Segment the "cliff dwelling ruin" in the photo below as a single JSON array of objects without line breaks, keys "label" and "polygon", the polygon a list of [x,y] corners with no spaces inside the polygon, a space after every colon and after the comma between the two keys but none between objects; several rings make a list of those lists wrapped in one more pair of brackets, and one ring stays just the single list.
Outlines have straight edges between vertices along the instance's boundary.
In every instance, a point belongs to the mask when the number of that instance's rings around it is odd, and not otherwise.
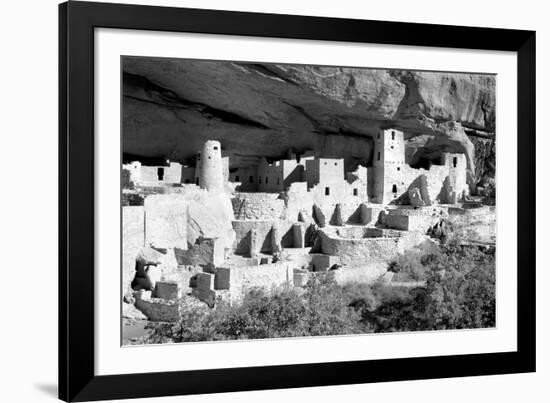
[{"label": "cliff dwelling ruin", "polygon": [[474,236],[465,238],[477,248],[495,248],[495,97],[496,79],[495,75],[366,68],[125,56],[121,59],[122,133],[122,282],[123,318],[174,323],[182,317],[181,304],[198,304],[209,313],[221,306],[238,307],[247,291],[259,287],[266,289],[289,287],[294,293],[306,292],[314,279],[327,277],[339,287],[355,283],[367,288],[383,283],[386,287],[423,286],[417,282],[408,284],[394,278],[389,265],[404,254],[438,248],[444,243],[433,234],[453,223]]},{"label": "cliff dwelling ruin", "polygon": [[271,161],[264,157],[245,166],[231,168],[231,157],[224,154],[222,142],[208,139],[197,154],[194,166],[168,160],[162,165],[147,165],[136,160],[122,166],[123,194],[123,295],[150,321],[175,321],[178,317],[178,298],[188,294],[213,307],[219,300],[238,301],[244,290],[251,287],[280,285],[303,286],[311,275],[319,272],[328,273],[340,284],[350,281],[372,283],[387,274],[387,263],[400,253],[428,241],[427,231],[451,214],[463,214],[472,203],[467,177],[467,160],[465,154],[444,152],[427,168],[414,168],[405,162],[404,132],[395,128],[382,129],[376,134],[370,166],[356,165],[352,172],[345,172],[346,158],[329,158],[312,153],[290,154],[287,159]]}]

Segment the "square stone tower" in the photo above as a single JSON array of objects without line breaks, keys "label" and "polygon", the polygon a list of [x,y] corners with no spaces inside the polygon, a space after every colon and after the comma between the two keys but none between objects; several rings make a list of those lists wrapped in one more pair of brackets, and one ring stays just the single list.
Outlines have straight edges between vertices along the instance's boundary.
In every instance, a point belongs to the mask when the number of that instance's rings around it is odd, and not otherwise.
[{"label": "square stone tower", "polygon": [[372,183],[370,191],[370,201],[374,203],[386,204],[389,203],[407,190],[405,186],[409,186],[403,182],[403,174],[406,167],[405,158],[405,145],[403,132],[396,129],[385,129],[378,132],[374,140],[374,147],[372,167],[373,174]]},{"label": "square stone tower", "polygon": [[445,182],[445,203],[452,204],[456,203],[463,199],[464,197],[469,195],[469,188],[467,182],[467,164],[466,155],[462,153],[443,153],[441,157],[441,165],[447,166],[449,169],[449,175]]}]

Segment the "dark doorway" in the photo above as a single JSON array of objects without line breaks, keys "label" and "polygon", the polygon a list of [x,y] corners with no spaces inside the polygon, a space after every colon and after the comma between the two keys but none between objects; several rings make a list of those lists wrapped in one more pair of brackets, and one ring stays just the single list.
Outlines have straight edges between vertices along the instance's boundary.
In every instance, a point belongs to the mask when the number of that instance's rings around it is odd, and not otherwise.
[{"label": "dark doorway", "polygon": [[393,184],[392,188],[392,192],[395,193],[397,193],[397,185],[395,184]]},{"label": "dark doorway", "polygon": [[164,168],[160,167],[157,170],[157,176],[159,181],[162,181],[164,177]]}]

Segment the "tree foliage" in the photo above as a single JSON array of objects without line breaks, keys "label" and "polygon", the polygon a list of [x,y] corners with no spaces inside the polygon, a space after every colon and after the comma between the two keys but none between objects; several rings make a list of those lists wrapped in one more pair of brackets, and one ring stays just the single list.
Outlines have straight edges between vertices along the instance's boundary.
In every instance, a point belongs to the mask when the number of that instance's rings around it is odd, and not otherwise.
[{"label": "tree foliage", "polygon": [[451,236],[446,236],[447,242],[429,253],[417,253],[413,251],[400,257],[390,268],[396,272],[407,273],[408,278],[426,281],[421,287],[400,287],[379,283],[373,285],[359,284],[338,285],[327,275],[313,275],[305,288],[280,287],[269,290],[265,288],[250,288],[238,304],[218,303],[214,310],[199,304],[182,304],[181,309],[181,318],[176,324],[155,324],[152,333],[142,342],[149,343],[186,342],[212,340],[277,338],[282,337],[336,335],[360,333],[478,328],[495,327],[495,262],[494,253],[471,246],[463,246]]}]

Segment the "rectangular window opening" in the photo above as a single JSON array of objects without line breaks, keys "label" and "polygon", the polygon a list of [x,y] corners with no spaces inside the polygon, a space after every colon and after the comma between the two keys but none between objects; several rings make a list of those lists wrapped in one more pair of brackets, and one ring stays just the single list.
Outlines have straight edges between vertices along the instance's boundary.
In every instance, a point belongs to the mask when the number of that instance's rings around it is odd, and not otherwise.
[{"label": "rectangular window opening", "polygon": [[330,195],[330,189],[329,187],[325,187],[325,194],[326,196]]},{"label": "rectangular window opening", "polygon": [[164,177],[164,168],[161,167],[157,169],[157,176],[159,181],[162,181]]},{"label": "rectangular window opening", "polygon": [[353,189],[353,194],[354,196],[358,196],[358,189],[356,188]]}]

